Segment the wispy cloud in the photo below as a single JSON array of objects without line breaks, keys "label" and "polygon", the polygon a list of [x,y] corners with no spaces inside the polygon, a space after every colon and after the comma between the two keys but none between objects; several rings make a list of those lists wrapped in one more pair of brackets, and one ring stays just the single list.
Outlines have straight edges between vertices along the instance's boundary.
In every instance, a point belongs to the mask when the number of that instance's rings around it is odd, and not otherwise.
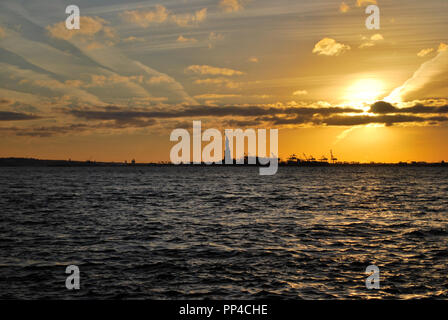
[{"label": "wispy cloud", "polygon": [[358,128],[360,128],[360,126],[354,126],[347,129],[346,129],[337,136],[333,144],[334,145],[338,144],[340,142],[346,138],[350,133]]},{"label": "wispy cloud", "polygon": [[394,102],[398,101],[409,101],[441,95],[445,98],[448,87],[448,50],[442,50],[432,59],[424,63],[414,72],[413,76],[402,85],[392,91],[392,92],[385,100]]}]

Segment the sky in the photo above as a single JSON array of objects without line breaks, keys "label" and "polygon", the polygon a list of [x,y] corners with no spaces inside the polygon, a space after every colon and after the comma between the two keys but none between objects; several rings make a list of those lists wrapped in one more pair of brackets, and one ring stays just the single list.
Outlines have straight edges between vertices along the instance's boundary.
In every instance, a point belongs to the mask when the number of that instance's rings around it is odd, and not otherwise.
[{"label": "sky", "polygon": [[[32,157],[44,159],[62,159],[108,161],[128,161],[134,158],[139,162],[168,161],[173,142],[169,139],[171,131],[177,128],[191,129],[193,120],[201,120],[204,128],[246,128],[279,129],[279,156],[284,159],[293,153],[329,157],[330,148],[340,160],[366,162],[431,161],[448,161],[448,0],[332,0],[176,0],[160,1],[88,0],[1,0],[0,5],[0,157]],[[80,30],[68,30],[65,26],[68,5],[77,5],[81,11]],[[366,7],[373,4],[380,8],[380,30],[369,30],[366,26]]]}]

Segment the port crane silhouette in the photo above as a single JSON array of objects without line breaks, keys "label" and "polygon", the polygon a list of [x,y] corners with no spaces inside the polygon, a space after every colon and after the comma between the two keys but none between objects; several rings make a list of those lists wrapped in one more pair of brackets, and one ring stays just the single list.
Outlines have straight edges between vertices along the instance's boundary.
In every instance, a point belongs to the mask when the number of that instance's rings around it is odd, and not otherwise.
[{"label": "port crane silhouette", "polygon": [[303,155],[306,161],[315,161],[316,160],[311,154],[308,158],[307,156],[304,152]]},{"label": "port crane silhouette", "polygon": [[[328,163],[329,159],[331,163],[334,164],[338,161],[338,158],[335,157],[332,150],[330,150],[330,158],[326,157],[326,155],[325,154],[321,156],[322,157],[317,160],[311,155],[308,156],[304,153],[302,153],[304,161],[307,162],[315,162]],[[292,154],[288,159],[288,162],[294,162],[298,160],[296,154]]]},{"label": "port crane silhouette", "polygon": [[332,150],[330,150],[331,160],[333,164],[338,160],[333,154]]}]

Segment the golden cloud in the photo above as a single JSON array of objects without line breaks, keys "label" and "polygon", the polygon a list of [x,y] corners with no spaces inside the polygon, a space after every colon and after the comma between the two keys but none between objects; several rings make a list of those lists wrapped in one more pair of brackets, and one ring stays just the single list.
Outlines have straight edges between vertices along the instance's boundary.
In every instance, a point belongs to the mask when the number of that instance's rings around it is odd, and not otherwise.
[{"label": "golden cloud", "polygon": [[259,61],[260,60],[256,57],[251,57],[247,60],[250,62],[254,63],[258,63]]},{"label": "golden cloud", "polygon": [[420,50],[417,54],[417,56],[422,57],[424,57],[433,52],[436,50],[439,53],[444,51],[447,50],[448,46],[448,45],[442,42],[441,42],[438,47],[437,49],[432,48],[428,48]]},{"label": "golden cloud", "polygon": [[243,75],[244,73],[240,71],[232,69],[227,68],[211,67],[213,66],[203,65],[192,65],[185,69],[186,72],[189,72],[204,75],[222,75],[226,76]]},{"label": "golden cloud", "polygon": [[339,11],[343,13],[345,13],[349,11],[350,7],[344,2],[342,2],[339,8]]},{"label": "golden cloud", "polygon": [[231,80],[224,78],[208,78],[206,79],[198,79],[193,82],[196,84],[213,85],[224,86],[230,89],[234,89],[240,87],[240,83],[235,82]]},{"label": "golden cloud", "polygon": [[107,26],[107,22],[105,20],[98,17],[90,17],[86,16],[84,17],[80,17],[80,29],[76,29],[70,30],[66,28],[65,22],[60,22],[55,24],[51,26],[46,27],[51,37],[65,40],[69,40],[76,36],[87,37],[92,39],[97,34],[101,33],[107,38],[112,39],[116,37],[114,30],[110,27]]},{"label": "golden cloud", "polygon": [[103,87],[112,85],[129,83],[134,82],[139,83],[143,83],[144,77],[142,76],[122,76],[117,74],[113,74],[109,76],[101,75],[91,75],[91,83],[85,86],[88,87]]},{"label": "golden cloud", "polygon": [[145,28],[152,24],[159,24],[164,22],[168,19],[169,13],[165,7],[161,5],[156,5],[155,10],[143,11],[139,10],[129,11],[125,11],[122,15],[126,20],[133,23]]},{"label": "golden cloud", "polygon": [[293,95],[299,96],[302,95],[306,95],[309,93],[305,90],[298,90],[294,92],[293,91]]},{"label": "golden cloud", "polygon": [[193,38],[189,38],[185,37],[182,35],[180,35],[177,39],[176,41],[179,42],[184,43],[193,42],[197,42],[197,39]]},{"label": "golden cloud", "polygon": [[240,0],[221,0],[220,3],[220,7],[226,12],[236,12],[244,9],[244,7],[241,2]]},{"label": "golden cloud", "polygon": [[367,39],[369,38],[363,37],[362,36],[362,40],[366,41],[364,42],[358,47],[361,48],[371,47],[374,46],[376,44],[375,42],[384,40],[384,38],[381,34],[377,33],[377,34],[372,35],[368,41]]},{"label": "golden cloud", "polygon": [[376,0],[357,0],[357,6],[360,7],[367,4],[375,4],[376,6],[377,2]]},{"label": "golden cloud", "polygon": [[417,55],[417,56],[422,57],[423,57],[434,51],[434,48],[426,48],[428,49],[423,49],[418,52]]},{"label": "golden cloud", "polygon": [[217,41],[222,40],[224,39],[224,35],[214,32],[210,32],[209,36],[209,40],[212,41]]},{"label": "golden cloud", "polygon": [[174,79],[166,75],[162,75],[158,76],[154,76],[150,78],[147,82],[149,84],[153,84],[170,83],[174,83]]},{"label": "golden cloud", "polygon": [[173,22],[179,26],[184,27],[194,25],[205,20],[207,15],[207,8],[204,8],[195,12],[194,14],[174,14],[161,5],[156,5],[155,9],[153,10],[142,11],[142,10],[125,11],[122,15],[124,19],[130,22],[145,28],[149,27],[151,25],[155,25],[164,23],[169,21]]},{"label": "golden cloud", "polygon": [[316,44],[312,52],[317,54],[320,55],[333,56],[337,56],[351,49],[351,47],[337,42],[336,40],[329,38],[326,37],[321,40],[317,43]]},{"label": "golden cloud", "polygon": [[123,41],[126,42],[143,42],[144,40],[143,38],[132,36],[129,37],[124,39]]},{"label": "golden cloud", "polygon": [[188,14],[172,15],[171,17],[172,21],[176,23],[177,25],[182,27],[186,27],[197,24],[205,20],[207,15],[207,8],[203,8],[203,9],[197,11],[193,14]]},{"label": "golden cloud", "polygon": [[380,34],[379,33],[377,34],[372,35],[370,39],[373,41],[377,41],[384,40],[384,37]]},{"label": "golden cloud", "polygon": [[194,97],[197,99],[202,99],[200,100],[207,99],[217,99],[234,98],[239,97],[242,95],[232,94],[201,94],[203,95],[198,95]]}]

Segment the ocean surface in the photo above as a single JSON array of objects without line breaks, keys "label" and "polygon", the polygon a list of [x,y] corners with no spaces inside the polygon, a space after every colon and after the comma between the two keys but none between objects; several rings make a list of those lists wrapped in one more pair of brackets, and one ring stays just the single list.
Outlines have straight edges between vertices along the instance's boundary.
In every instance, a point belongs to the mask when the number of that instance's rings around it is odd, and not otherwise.
[{"label": "ocean surface", "polygon": [[[373,298],[396,299],[423,298],[448,299],[448,168],[440,167],[280,167],[276,176],[259,176],[257,167],[164,167],[0,168],[0,299],[254,299],[269,298],[292,299],[358,299]],[[65,268],[73,264],[80,268],[80,290],[67,290]],[[366,289],[366,267],[373,264],[380,268],[380,290]]]}]

